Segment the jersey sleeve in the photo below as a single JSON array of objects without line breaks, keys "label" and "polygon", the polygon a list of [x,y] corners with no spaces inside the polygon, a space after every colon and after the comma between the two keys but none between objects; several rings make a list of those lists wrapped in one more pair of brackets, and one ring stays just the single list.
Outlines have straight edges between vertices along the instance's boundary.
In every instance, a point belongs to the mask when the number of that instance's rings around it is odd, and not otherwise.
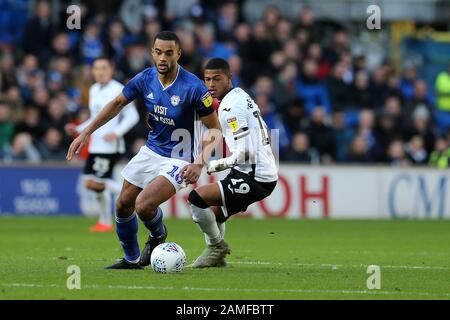
[{"label": "jersey sleeve", "polygon": [[143,72],[140,72],[131,79],[124,87],[122,91],[123,95],[127,98],[128,101],[132,101],[141,93],[142,89],[142,84],[141,86],[143,76]]},{"label": "jersey sleeve", "polygon": [[206,116],[214,112],[213,103],[213,99],[210,93],[204,84],[200,81],[199,80],[199,84],[194,87],[193,94],[193,104],[194,102],[196,112],[200,115],[200,117]]}]

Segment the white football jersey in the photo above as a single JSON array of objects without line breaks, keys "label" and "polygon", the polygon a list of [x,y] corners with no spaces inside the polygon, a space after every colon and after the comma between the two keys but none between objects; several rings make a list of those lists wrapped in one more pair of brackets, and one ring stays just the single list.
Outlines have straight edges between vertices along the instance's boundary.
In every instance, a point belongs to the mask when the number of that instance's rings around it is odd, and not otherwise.
[{"label": "white football jersey", "polygon": [[261,116],[260,111],[258,106],[246,92],[240,88],[236,87],[229,91],[221,101],[218,111],[218,116],[226,143],[231,153],[244,148],[250,151],[250,159],[243,164],[239,164],[233,168],[237,170],[252,175],[258,182],[272,182],[278,179],[277,167],[270,143],[270,139],[267,126]]},{"label": "white football jersey", "polygon": [[[139,115],[133,103],[130,103],[122,109],[122,111],[115,117],[98,129],[91,135],[90,144],[88,149],[89,153],[108,154],[121,153],[125,153],[125,143],[123,137],[139,120]],[[106,104],[118,96],[122,92],[123,86],[121,83],[113,79],[103,86],[97,82],[90,87],[89,94],[89,102],[90,118],[78,126],[76,131],[80,132],[89,125],[93,119],[97,116]],[[104,140],[104,136],[109,133],[114,133],[119,137],[113,141],[108,141]]]}]

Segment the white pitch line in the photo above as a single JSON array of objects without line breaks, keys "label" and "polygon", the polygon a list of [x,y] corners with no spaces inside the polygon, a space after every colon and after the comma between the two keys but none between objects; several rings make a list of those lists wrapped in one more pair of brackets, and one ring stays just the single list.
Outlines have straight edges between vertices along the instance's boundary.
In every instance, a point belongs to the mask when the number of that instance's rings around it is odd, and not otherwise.
[{"label": "white pitch line", "polygon": [[[242,288],[224,288],[192,287],[186,286],[182,287],[164,286],[140,286],[110,285],[106,286],[96,285],[82,285],[80,289],[110,289],[117,290],[115,289],[134,290],[168,290],[191,291],[203,291],[208,292],[215,291],[222,292],[226,291],[243,292],[258,292],[289,293],[303,293],[348,294],[386,295],[399,296],[417,296],[450,297],[450,293],[440,293],[418,292],[401,292],[370,290],[324,290],[302,289],[264,289]],[[53,284],[43,285],[44,284],[10,283],[4,283],[0,286],[7,287],[43,288],[66,288],[66,286]]]},{"label": "white pitch line", "polygon": [[[264,261],[230,261],[227,263],[231,264],[264,265],[269,266],[273,265],[274,266],[300,266],[323,267],[330,267],[335,268],[340,267],[344,267],[361,268],[369,266],[362,264],[357,265],[357,264],[352,265],[334,264],[330,263],[326,264],[300,263],[287,263],[279,262],[279,263]],[[380,264],[380,268],[405,269],[419,269],[442,270],[450,270],[450,267],[438,266],[425,266],[403,265],[384,265]]]},{"label": "white pitch line", "polygon": [[[358,268],[363,268],[369,265],[359,264],[348,265],[329,263],[324,264],[304,263],[275,262],[265,261],[258,261],[244,260],[240,261],[234,260],[236,261],[228,261],[229,264],[257,265],[278,266],[298,266],[321,267],[330,267],[334,269],[339,268],[345,267]],[[408,269],[441,270],[450,270],[450,267],[440,266],[428,266],[424,265],[420,266],[412,265],[384,265],[380,264],[380,267],[384,268],[395,269]],[[58,257],[51,257],[50,260],[75,260],[73,257],[69,257],[62,259]],[[27,260],[34,260],[34,257],[28,256],[22,257]],[[104,261],[101,259],[89,259],[96,261]]]},{"label": "white pitch line", "polygon": [[[410,251],[406,252],[392,251],[373,251],[363,250],[359,251],[353,250],[347,251],[345,252],[337,250],[329,250],[331,251],[323,250],[325,251],[320,251],[316,253],[323,254],[340,254],[338,255],[345,254],[364,254],[373,255],[374,253],[388,255],[394,255],[398,256],[400,253],[401,255],[420,256],[426,255],[433,256],[445,256],[449,257],[450,255],[448,252],[443,252],[421,251]],[[252,250],[248,250],[249,252]]]}]

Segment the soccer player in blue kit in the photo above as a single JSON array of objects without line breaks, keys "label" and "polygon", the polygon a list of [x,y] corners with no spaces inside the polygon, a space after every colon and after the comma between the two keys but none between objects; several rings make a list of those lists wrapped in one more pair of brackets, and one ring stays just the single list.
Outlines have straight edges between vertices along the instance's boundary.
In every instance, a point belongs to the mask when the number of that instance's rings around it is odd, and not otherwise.
[{"label": "soccer player in blue kit", "polygon": [[[148,121],[150,128],[147,142],[122,170],[124,182],[120,195],[116,203],[116,229],[125,257],[106,269],[142,269],[150,264],[151,253],[156,246],[164,242],[167,236],[167,229],[162,220],[163,214],[159,206],[188,184],[197,182],[204,163],[210,158],[206,151],[214,147],[221,139],[212,137],[220,132],[220,126],[217,115],[212,106],[212,96],[202,81],[194,75],[181,67],[178,62],[181,55],[180,42],[176,34],[169,31],[162,31],[155,36],[151,51],[155,66],[144,70],[138,74],[127,83],[121,94],[107,104],[92,122],[70,145],[67,155],[68,160],[72,159],[88,141],[91,134],[119,113],[123,107],[138,97],[143,98],[149,114]],[[145,248],[140,253],[137,235],[138,228],[137,215],[150,232]],[[200,133],[201,123],[209,129],[209,136],[203,140],[203,152],[195,154],[195,142],[199,142],[196,133]],[[189,138],[186,142],[186,133]]]}]

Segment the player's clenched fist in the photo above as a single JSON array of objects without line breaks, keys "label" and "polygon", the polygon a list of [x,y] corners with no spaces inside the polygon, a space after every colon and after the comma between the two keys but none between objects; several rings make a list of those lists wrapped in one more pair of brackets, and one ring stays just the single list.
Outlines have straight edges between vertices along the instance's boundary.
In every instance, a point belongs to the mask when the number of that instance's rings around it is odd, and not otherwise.
[{"label": "player's clenched fist", "polygon": [[225,159],[221,159],[217,160],[212,160],[208,163],[207,168],[207,174],[210,174],[215,172],[219,172],[224,170],[230,167],[226,162]]},{"label": "player's clenched fist", "polygon": [[195,164],[189,164],[181,169],[180,171],[180,175],[187,184],[193,184],[197,182],[201,173],[202,167],[201,165]]}]

